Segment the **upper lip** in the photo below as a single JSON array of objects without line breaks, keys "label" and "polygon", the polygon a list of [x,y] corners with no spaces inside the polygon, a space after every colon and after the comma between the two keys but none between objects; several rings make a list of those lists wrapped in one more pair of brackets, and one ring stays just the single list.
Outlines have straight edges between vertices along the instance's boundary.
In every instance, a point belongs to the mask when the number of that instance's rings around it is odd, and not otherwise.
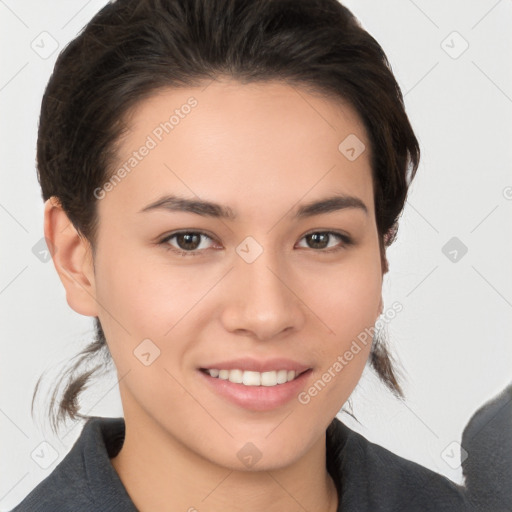
[{"label": "upper lip", "polygon": [[228,370],[239,369],[243,371],[254,371],[262,373],[270,371],[287,370],[293,370],[298,373],[302,373],[312,367],[286,358],[276,358],[264,360],[259,360],[247,357],[216,362],[200,367],[200,369],[224,369]]}]

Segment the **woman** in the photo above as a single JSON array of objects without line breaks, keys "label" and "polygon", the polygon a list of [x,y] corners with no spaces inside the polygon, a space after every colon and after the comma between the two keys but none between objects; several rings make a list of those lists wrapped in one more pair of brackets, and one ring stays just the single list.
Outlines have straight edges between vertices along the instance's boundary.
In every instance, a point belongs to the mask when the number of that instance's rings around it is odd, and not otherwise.
[{"label": "woman", "polygon": [[[84,354],[103,353],[115,363],[125,418],[89,418],[69,455],[14,510],[267,511],[464,510],[467,503],[460,489],[447,479],[369,442],[336,419],[369,361],[384,382],[398,397],[402,393],[385,346],[373,333],[379,315],[383,312],[382,279],[387,270],[386,247],[392,244],[410,183],[419,163],[419,146],[404,109],[401,93],[380,46],[336,0],[118,0],[104,7],[60,56],[43,98],[37,148],[38,171],[45,205],[45,233],[70,306],[78,313],[96,318],[97,340]],[[75,401],[92,372],[88,371],[67,387],[57,420],[80,417]]]}]

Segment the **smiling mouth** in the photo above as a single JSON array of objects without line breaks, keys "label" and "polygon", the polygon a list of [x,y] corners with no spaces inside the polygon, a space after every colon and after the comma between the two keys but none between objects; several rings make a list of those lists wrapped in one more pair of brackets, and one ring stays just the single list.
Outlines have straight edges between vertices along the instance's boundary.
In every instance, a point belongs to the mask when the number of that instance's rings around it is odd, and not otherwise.
[{"label": "smiling mouth", "polygon": [[294,380],[304,373],[310,370],[309,369],[299,372],[292,370],[288,370],[284,369],[264,372],[250,371],[238,369],[210,369],[202,368],[199,370],[214,378],[230,381],[231,383],[240,384],[247,386],[262,386],[269,387],[278,386]]}]

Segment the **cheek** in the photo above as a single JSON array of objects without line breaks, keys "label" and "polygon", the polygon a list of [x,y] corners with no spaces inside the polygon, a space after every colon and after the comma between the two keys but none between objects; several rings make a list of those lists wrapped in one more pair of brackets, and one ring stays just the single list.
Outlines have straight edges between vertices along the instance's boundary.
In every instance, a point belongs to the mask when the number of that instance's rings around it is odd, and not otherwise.
[{"label": "cheek", "polygon": [[333,332],[326,333],[322,338],[318,355],[320,364],[314,381],[300,398],[300,403],[309,403],[316,410],[324,410],[335,416],[349,397],[360,379],[370,354],[381,291],[380,281],[378,275],[372,276],[371,271],[366,274],[353,275],[337,287],[332,283],[329,297],[325,299],[324,307],[320,309],[322,319]]},{"label": "cheek", "polygon": [[111,251],[105,250],[103,258],[98,258],[98,268],[96,276],[98,281],[97,292],[98,300],[117,318],[122,319],[128,329],[129,325],[139,333],[161,337],[200,297],[203,290],[199,283],[198,277],[177,268],[173,269],[169,266],[163,265],[161,260],[155,261],[144,252],[131,249],[123,253],[120,247],[117,251],[113,246]]},{"label": "cheek", "polygon": [[382,279],[379,259],[373,254],[360,253],[336,266],[310,276],[303,289],[311,305],[323,325],[322,329],[328,342],[326,347],[329,351],[342,349],[362,332],[373,326],[379,314],[379,308],[382,289]]},{"label": "cheek", "polygon": [[[172,325],[173,309],[177,307],[179,293],[165,285],[161,276],[155,267],[137,251],[124,248],[121,239],[102,245],[102,252],[97,254],[96,267],[96,295],[100,306],[100,319],[112,353],[116,362],[126,362],[135,347],[145,338],[153,339],[159,336]],[[168,318],[164,319],[164,310]]]},{"label": "cheek", "polygon": [[96,277],[97,282],[96,291],[98,301],[103,307],[100,319],[114,359],[120,371],[132,368],[134,361],[134,352],[144,339],[150,339],[160,351],[159,363],[172,367],[178,364],[190,343],[190,329],[200,330],[202,319],[197,316],[206,301],[202,301],[205,295],[220,277],[212,271],[208,273],[193,271],[184,267],[168,265],[163,262],[161,254],[149,255],[146,251],[124,250],[120,242],[104,246],[103,254],[98,254]]},{"label": "cheek", "polygon": [[[304,403],[311,399],[313,407],[328,408],[334,415],[351,394],[362,374],[370,353],[375,323],[378,316],[382,287],[382,279],[379,255],[371,251],[365,252],[361,251],[352,258],[346,260],[335,269],[320,273],[309,284],[310,293],[308,297],[322,322],[322,329],[324,334],[318,347],[320,366],[313,386],[306,390]],[[323,397],[313,402],[315,396]]]}]

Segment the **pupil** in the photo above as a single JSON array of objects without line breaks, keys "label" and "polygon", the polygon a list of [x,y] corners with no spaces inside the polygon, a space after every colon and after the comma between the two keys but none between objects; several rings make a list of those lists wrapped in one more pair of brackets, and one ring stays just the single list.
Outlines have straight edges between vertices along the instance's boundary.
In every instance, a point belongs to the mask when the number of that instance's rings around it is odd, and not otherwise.
[{"label": "pupil", "polygon": [[[310,235],[313,241],[313,246],[314,244],[316,248],[318,248],[318,244],[323,247],[326,246],[322,243],[327,241],[328,234],[326,233],[314,233]],[[324,238],[323,242],[319,241],[320,238]]]},{"label": "pupil", "polygon": [[[178,237],[178,241],[180,246],[186,246],[181,248],[190,249],[195,249],[197,244],[197,240],[195,240],[196,243],[193,242],[192,239],[199,239],[199,235],[195,234],[188,234],[184,233],[186,234],[179,234]],[[187,245],[192,244],[192,247],[191,247]]]}]

